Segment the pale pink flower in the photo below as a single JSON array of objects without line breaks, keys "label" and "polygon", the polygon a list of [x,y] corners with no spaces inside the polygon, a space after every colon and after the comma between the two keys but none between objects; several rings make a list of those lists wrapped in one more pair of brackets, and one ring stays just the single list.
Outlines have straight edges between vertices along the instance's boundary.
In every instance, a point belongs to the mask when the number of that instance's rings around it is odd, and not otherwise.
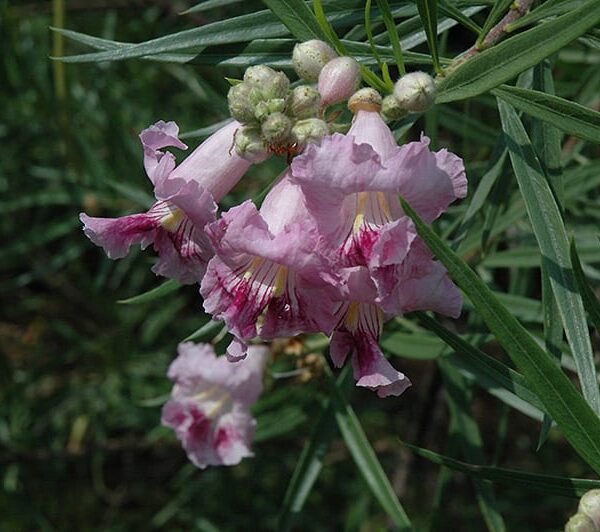
[{"label": "pale pink flower", "polygon": [[[259,211],[249,200],[223,214],[221,218],[207,227],[207,231],[212,240],[216,255],[210,262],[201,286],[205,310],[225,322],[237,339],[243,341],[259,336],[264,339],[294,335],[303,332],[330,332],[334,326],[335,290],[331,285],[337,283],[330,261],[322,249],[322,238],[307,211],[300,187],[290,182],[287,171],[268,194]],[[244,355],[238,343],[233,345],[229,353],[234,359]]]},{"label": "pale pink flower", "polygon": [[251,165],[232,151],[234,135],[240,124],[234,121],[223,127],[205,141],[177,167],[173,154],[161,150],[166,147],[188,148],[178,137],[178,126],[173,122],[159,121],[141,133],[140,137],[144,151],[144,165],[148,176],[153,185],[157,201],[147,212],[116,218],[99,218],[81,214],[85,234],[96,244],[104,248],[109,258],[116,259],[127,255],[132,244],[139,243],[143,249],[152,243],[160,258],[152,270],[158,275],[175,278],[184,283],[199,282],[203,275],[208,261],[213,254],[212,248],[203,227],[215,219],[218,201],[231,190]]},{"label": "pale pink flower", "polygon": [[451,202],[466,195],[467,185],[462,160],[443,149],[437,153],[429,150],[429,139],[422,137],[420,141],[398,147],[392,134],[376,110],[358,110],[348,136],[337,134],[323,138],[319,144],[309,145],[303,154],[295,158],[292,164],[292,181],[299,184],[304,192],[307,206],[329,246],[338,253],[340,265],[352,274],[348,279],[343,305],[337,310],[338,322],[332,340],[331,355],[336,364],[342,364],[347,354],[351,352],[358,383],[378,390],[379,395],[399,394],[409,385],[408,380],[389,365],[377,345],[383,322],[391,316],[415,310],[431,310],[455,317],[460,314],[462,299],[458,290],[448,277],[445,269],[433,256],[417,235],[411,220],[403,212],[397,196],[402,195],[426,221],[431,222],[443,212]]},{"label": "pale pink flower", "polygon": [[248,359],[238,362],[230,362],[224,357],[217,357],[211,344],[194,344],[189,342],[178,345],[178,356],[169,367],[168,377],[175,382],[171,398],[162,408],[162,424],[173,429],[189,458],[197,467],[204,468],[210,465],[234,465],[252,454],[250,449],[256,424],[249,409],[256,401],[262,391],[262,378],[268,350],[265,346],[250,346]]}]

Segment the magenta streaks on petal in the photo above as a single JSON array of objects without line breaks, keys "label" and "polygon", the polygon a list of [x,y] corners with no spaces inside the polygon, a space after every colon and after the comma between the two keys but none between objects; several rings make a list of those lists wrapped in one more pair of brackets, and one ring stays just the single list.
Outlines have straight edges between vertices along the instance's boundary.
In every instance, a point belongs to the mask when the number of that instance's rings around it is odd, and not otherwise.
[{"label": "magenta streaks on petal", "polygon": [[109,258],[114,259],[122,258],[128,254],[131,245],[139,243],[144,247],[151,243],[160,224],[158,220],[148,213],[130,215],[119,218],[105,218],[91,217],[81,212],[80,219],[84,225],[84,233],[93,243],[103,248]]},{"label": "magenta streaks on petal", "polygon": [[209,465],[234,465],[247,456],[251,456],[250,447],[256,424],[250,413],[250,408],[262,391],[262,375],[268,349],[260,346],[250,346],[248,360],[232,363],[225,357],[216,357],[212,345],[185,343],[179,346],[179,355],[170,366],[168,374],[175,383],[171,399],[163,406],[162,423],[174,430],[189,458],[196,466],[203,468]]}]

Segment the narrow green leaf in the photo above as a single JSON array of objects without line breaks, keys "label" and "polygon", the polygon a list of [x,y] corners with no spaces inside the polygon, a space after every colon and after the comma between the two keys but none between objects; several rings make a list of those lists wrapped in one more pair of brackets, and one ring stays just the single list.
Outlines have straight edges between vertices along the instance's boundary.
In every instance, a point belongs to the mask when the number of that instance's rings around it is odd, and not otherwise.
[{"label": "narrow green leaf", "polygon": [[530,389],[525,378],[521,374],[507,366],[498,360],[478,349],[470,343],[449,330],[432,318],[418,311],[416,314],[423,325],[434,333],[443,341],[455,351],[449,358],[453,363],[457,363],[477,377],[476,383],[484,387],[500,387],[515,395],[536,408],[543,411],[544,407],[540,400]]},{"label": "narrow green leaf", "polygon": [[210,320],[188,336],[183,340],[185,342],[201,340],[207,339],[209,335],[219,329],[222,329],[224,326],[223,322],[214,320]]},{"label": "narrow green leaf", "polygon": [[291,34],[298,38],[301,42],[313,39],[326,40],[326,35],[314,15],[307,5],[303,0],[263,0],[263,2],[289,30]]},{"label": "narrow green leaf", "polygon": [[513,1],[514,0],[496,0],[485,21],[479,36],[477,43],[480,44],[488,34],[490,30],[502,17],[509,9]]},{"label": "narrow green leaf", "polygon": [[182,15],[192,14],[193,13],[207,11],[215,8],[242,2],[245,0],[206,0],[195,5],[185,10],[180,13]]},{"label": "narrow green leaf", "polygon": [[[561,211],[564,207],[564,190],[561,157],[561,134],[559,129],[542,120],[533,120],[531,132],[533,145],[545,175],[551,187]],[[534,67],[533,72],[533,83],[532,88],[554,96],[555,92],[551,61],[547,59]]]},{"label": "narrow green leaf", "polygon": [[412,219],[419,234],[437,257],[445,266],[454,280],[471,300],[480,315],[525,377],[532,392],[536,394],[574,448],[596,472],[600,473],[600,419],[583,399],[575,387],[510,312],[501,305],[487,286],[467,264],[440,239],[438,235],[421,219],[405,200],[401,200],[404,211]]},{"label": "narrow green leaf", "polygon": [[[549,274],[546,267],[542,264],[541,272],[542,276],[542,298],[544,313],[544,341],[546,349],[554,358],[558,364],[560,364],[561,354],[561,350],[560,346],[563,338],[563,328],[561,320],[560,311],[554,294],[552,290]],[[552,419],[545,412],[539,436],[537,450],[539,450],[547,438],[552,425]]]},{"label": "narrow green leaf", "polygon": [[335,31],[332,27],[326,15],[322,5],[321,0],[313,0],[314,15],[318,24],[329,41],[340,55],[346,55],[346,50]]},{"label": "narrow green leaf", "polygon": [[[482,438],[477,424],[472,415],[471,408],[471,396],[468,383],[450,363],[442,359],[438,363],[444,380],[450,412],[456,424],[457,434],[464,458],[468,461],[477,464],[483,464],[486,462]],[[489,481],[474,477],[473,479],[479,507],[490,532],[502,532],[506,530],[502,517],[498,509],[493,487]]]},{"label": "narrow green leaf", "polygon": [[577,364],[579,378],[584,396],[596,414],[600,412],[600,397],[593,354],[581,295],[575,291],[576,286],[569,255],[569,243],[561,215],[549,185],[542,172],[526,132],[516,112],[510,105],[499,102],[501,120],[512,164],[542,256],[542,261],[549,275],[552,289],[557,301],[566,335]]},{"label": "narrow green leaf", "polygon": [[581,0],[547,0],[534,10],[508,25],[507,31],[511,32],[549,17],[561,15],[580,6],[581,4]]},{"label": "narrow green leaf", "polygon": [[502,172],[508,153],[503,137],[501,137],[497,143],[485,173],[482,177],[472,197],[467,211],[463,217],[462,224],[463,228],[483,206],[496,181]]},{"label": "narrow green leaf", "polygon": [[471,57],[440,81],[436,103],[444,103],[476,96],[485,92],[513,78],[518,74],[538,63],[581,35],[600,22],[600,3],[596,0],[587,0],[577,8],[565,14],[500,43]]},{"label": "narrow green leaf", "polygon": [[504,85],[492,90],[493,94],[514,107],[536,118],[543,120],[565,132],[583,139],[589,140],[600,144],[600,112],[560,97],[533,90]]},{"label": "narrow green leaf", "polygon": [[120,304],[144,304],[161,298],[168,294],[178,290],[182,285],[178,281],[171,279],[148,291],[133,297],[126,299],[116,301]]},{"label": "narrow green leaf", "polygon": [[449,17],[458,22],[478,35],[481,31],[481,29],[475,22],[465,15],[462,11],[446,0],[439,0],[439,8],[441,12],[445,14]]},{"label": "narrow green leaf", "polygon": [[[335,428],[335,417],[332,399],[328,399],[324,405],[310,436],[303,448],[287,488],[279,518],[278,530],[285,531],[290,530],[302,509],[307,498],[314,485],[323,466],[324,458],[336,433]],[[344,369],[334,385],[342,389],[351,377],[351,371]]]},{"label": "narrow green leaf", "polygon": [[396,26],[387,0],[377,0],[385,26],[387,30],[389,38],[394,54],[397,67],[400,75],[404,75],[406,72],[404,64],[404,59],[400,40]]},{"label": "narrow green leaf", "polygon": [[590,286],[587,280],[581,264],[574,239],[572,238],[570,248],[570,257],[577,286],[582,297],[584,305],[597,331],[600,332],[600,303],[594,292]]},{"label": "narrow green leaf", "polygon": [[439,60],[437,42],[437,32],[438,28],[437,21],[437,0],[416,0],[417,7],[426,33],[430,52],[432,56],[434,69],[438,74],[442,72],[442,69]]},{"label": "narrow green leaf", "polygon": [[332,399],[337,423],[350,452],[364,479],[374,495],[398,529],[404,531],[413,530],[410,521],[405,511],[401,505],[366,436],[356,415],[336,386],[332,386]]},{"label": "narrow green leaf", "polygon": [[577,498],[581,497],[588,490],[600,487],[600,480],[594,480],[564,477],[531,473],[517,470],[471,464],[402,442],[401,443],[420,456],[437,464],[468,475],[497,482],[521,486],[531,490],[538,491],[549,494]]}]

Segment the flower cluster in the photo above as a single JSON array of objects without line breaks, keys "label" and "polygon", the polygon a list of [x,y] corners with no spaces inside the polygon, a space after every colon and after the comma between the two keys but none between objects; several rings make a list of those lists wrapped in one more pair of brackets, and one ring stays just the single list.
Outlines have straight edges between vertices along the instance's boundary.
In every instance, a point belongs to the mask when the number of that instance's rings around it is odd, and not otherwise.
[{"label": "flower cluster", "polygon": [[[225,358],[217,359],[207,349],[184,344],[168,375],[176,381],[173,399],[164,407],[163,422],[174,429],[195,464],[234,463],[247,454],[251,423],[247,408],[258,392],[255,369],[243,370],[247,353],[251,369],[263,364],[251,343],[300,334],[321,332],[331,336],[330,357],[338,368],[350,358],[358,385],[376,391],[379,396],[400,395],[411,382],[388,362],[378,344],[385,320],[415,310],[432,310],[454,318],[460,314],[463,299],[442,265],[433,256],[402,209],[398,196],[404,197],[426,222],[433,222],[455,200],[467,194],[467,183],[461,159],[445,150],[431,152],[427,136],[400,147],[381,115],[385,103],[374,89],[357,90],[361,71],[355,59],[337,56],[324,42],[310,41],[296,46],[293,59],[298,76],[317,85],[303,84],[291,89],[288,77],[264,65],[251,67],[227,95],[233,121],[211,136],[178,166],[166,147],[184,148],[174,122],[159,122],[141,133],[146,172],[153,184],[157,201],[147,212],[113,219],[82,217],[86,234],[112,258],[124,257],[133,243],[152,244],[160,257],[153,272],[185,282],[199,282],[205,310],[218,320],[223,320],[234,337]],[[287,155],[289,164],[258,208],[250,199],[217,216],[217,202],[234,187],[251,165],[261,163],[272,154]],[[394,105],[423,110],[433,94],[419,72],[416,80],[404,75]],[[347,134],[331,133],[338,129],[327,114],[329,106],[345,101],[355,117]],[[249,396],[234,390],[240,381],[251,382]]]}]

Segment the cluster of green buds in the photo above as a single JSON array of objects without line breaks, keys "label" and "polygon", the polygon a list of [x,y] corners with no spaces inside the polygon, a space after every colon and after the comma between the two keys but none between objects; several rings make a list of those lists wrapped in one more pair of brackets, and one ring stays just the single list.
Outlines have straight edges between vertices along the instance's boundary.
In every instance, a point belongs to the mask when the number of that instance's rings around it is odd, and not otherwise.
[{"label": "cluster of green buds", "polygon": [[261,158],[265,151],[281,154],[297,149],[329,133],[327,125],[320,117],[321,109],[321,98],[319,92],[311,86],[303,85],[290,89],[290,81],[284,73],[263,65],[247,68],[242,82],[232,86],[228,94],[228,102],[231,115],[242,124],[235,137],[235,149],[238,154],[248,160],[255,162]]},{"label": "cluster of green buds", "polygon": [[231,87],[227,97],[231,116],[242,124],[235,136],[235,149],[237,154],[253,163],[260,162],[268,153],[287,154],[288,158],[303,150],[308,143],[315,142],[336,129],[335,124],[329,125],[323,118],[327,107],[348,99],[358,89],[360,78],[360,68],[355,59],[348,57],[338,57],[332,48],[322,41],[314,40],[298,44],[294,49],[292,59],[295,71],[304,84],[290,88],[290,81],[284,73],[263,65],[248,67],[242,81]]},{"label": "cluster of green buds", "polygon": [[596,532],[600,531],[600,489],[593,489],[584,494],[580,500],[577,513],[571,517],[565,527],[565,532]]}]

